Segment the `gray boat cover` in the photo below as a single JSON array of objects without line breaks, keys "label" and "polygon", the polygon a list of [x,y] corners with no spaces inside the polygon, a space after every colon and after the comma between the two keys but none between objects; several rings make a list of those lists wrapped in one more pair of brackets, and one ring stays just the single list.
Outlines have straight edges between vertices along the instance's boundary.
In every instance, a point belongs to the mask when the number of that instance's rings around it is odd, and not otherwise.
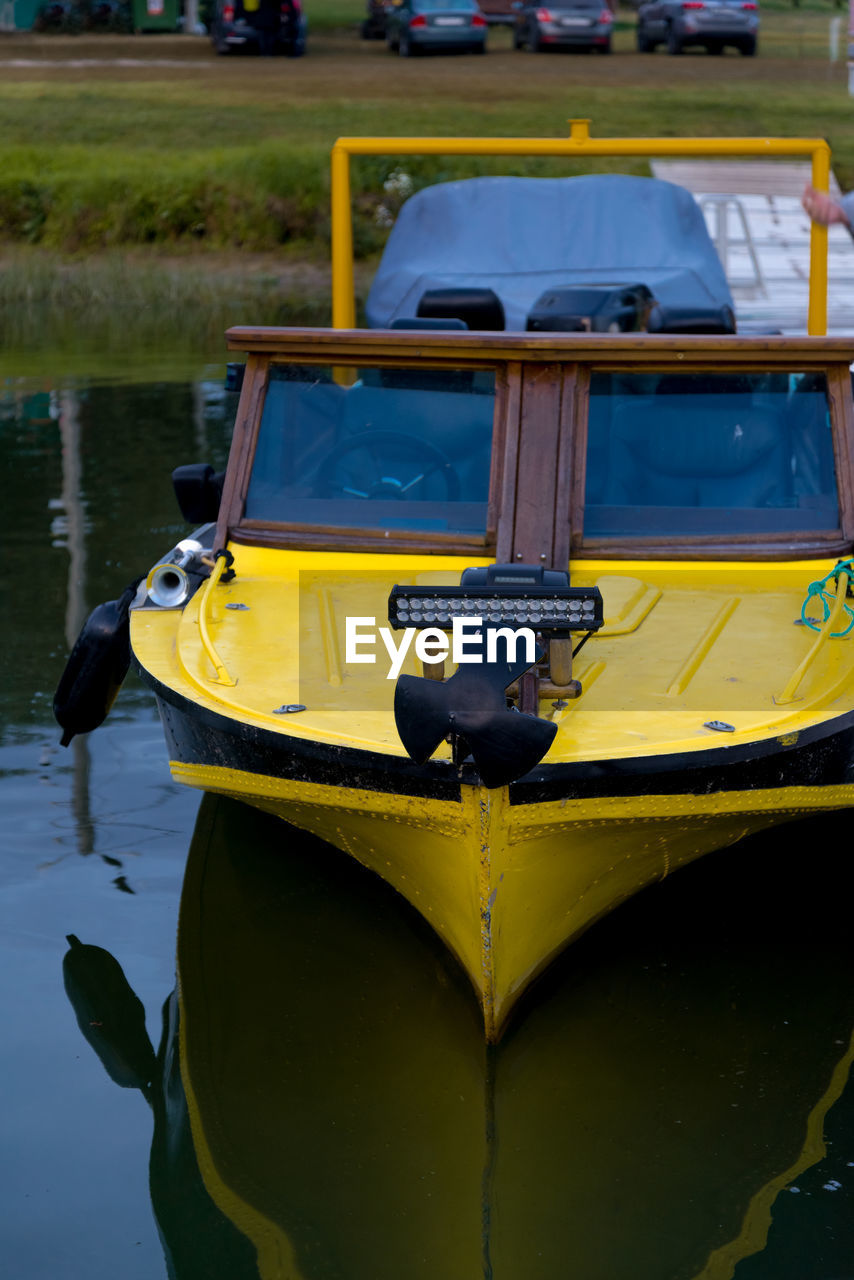
[{"label": "gray boat cover", "polygon": [[365,306],[369,327],[386,328],[396,319],[415,316],[421,295],[430,288],[491,287],[503,302],[507,330],[524,330],[531,306],[546,289],[564,285],[645,283],[664,307],[734,307],[728,284],[699,206],[687,190],[662,180],[621,175],[591,175],[567,178],[479,177],[427,187],[406,200],[393,227]]}]

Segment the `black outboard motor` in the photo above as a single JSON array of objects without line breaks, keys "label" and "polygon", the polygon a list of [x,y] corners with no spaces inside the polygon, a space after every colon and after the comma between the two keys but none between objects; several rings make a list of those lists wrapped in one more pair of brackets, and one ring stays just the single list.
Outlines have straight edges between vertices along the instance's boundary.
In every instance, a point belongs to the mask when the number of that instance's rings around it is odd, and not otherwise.
[{"label": "black outboard motor", "polygon": [[505,329],[505,313],[500,299],[492,289],[462,287],[427,290],[420,299],[416,313],[417,317],[428,319],[440,318],[444,319],[455,318],[463,321],[470,330],[501,331]]},{"label": "black outboard motor", "polygon": [[538,332],[637,332],[647,329],[647,319],[656,301],[647,286],[641,283],[624,285],[605,284],[555,287],[546,291],[537,299],[527,318],[526,330]]},{"label": "black outboard motor", "polygon": [[103,722],[110,710],[127,673],[130,663],[129,608],[136,594],[139,579],[127,587],[118,599],[100,604],[93,610],[83,627],[72,650],[54,696],[53,708],[55,717],[63,731],[61,745],[68,746],[75,735],[93,730]]}]

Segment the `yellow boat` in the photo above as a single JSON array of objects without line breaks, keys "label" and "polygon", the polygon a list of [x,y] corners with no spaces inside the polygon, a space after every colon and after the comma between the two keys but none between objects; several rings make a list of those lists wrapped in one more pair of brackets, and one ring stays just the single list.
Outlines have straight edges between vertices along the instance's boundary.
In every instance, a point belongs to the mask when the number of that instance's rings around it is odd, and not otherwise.
[{"label": "yellow boat", "polygon": [[346,851],[398,889],[431,924],[463,966],[482,1004],[487,1039],[498,1039],[515,1000],[563,947],[620,902],[694,858],[796,815],[847,807],[854,795],[854,613],[848,602],[854,540],[852,338],[466,332],[437,328],[372,331],[241,327],[227,333],[229,349],[246,353],[245,374],[222,498],[207,469],[184,476],[184,510],[211,523],[152,572],[130,610],[130,641],[136,666],[157,697],[176,781],[248,801]]},{"label": "yellow boat", "polygon": [[[827,581],[834,601],[818,631],[799,623],[808,588],[851,550],[851,341],[796,339],[503,336],[240,329],[229,332],[229,346],[249,353],[228,478],[211,550],[226,549],[204,586],[178,608],[147,601],[131,612],[132,654],[159,701],[174,778],[192,786],[245,798],[349,852],[400,890],[430,921],[466,969],[482,1001],[488,1036],[497,1035],[515,997],[564,945],[617,903],[691,859],[797,814],[846,806],[854,799],[854,641],[846,637],[849,566]],[[509,710],[490,714],[484,736],[543,722],[552,738],[543,759],[529,767],[526,739],[520,776],[489,788],[467,750],[479,726],[454,734],[451,703],[429,759],[414,762],[403,747],[395,722],[395,680],[377,630],[387,625],[391,588],[405,584],[426,602],[445,599],[469,568],[491,565],[569,566],[573,588],[599,589],[605,620],[569,667],[560,640],[557,674],[544,662],[520,678],[516,706],[528,696],[536,721]],[[310,405],[297,439],[282,440],[283,392]],[[343,438],[343,419],[365,392],[370,416]],[[437,424],[429,445],[448,457],[429,473],[418,435]],[[386,396],[394,430],[374,429]],[[412,680],[422,669],[410,650],[402,670]],[[405,404],[435,399],[422,420]],[[463,432],[454,414],[471,413],[472,428]],[[321,396],[328,421],[310,414]],[[331,475],[310,487],[320,465]],[[452,498],[449,467],[461,486]],[[418,688],[449,691],[435,680]]]}]

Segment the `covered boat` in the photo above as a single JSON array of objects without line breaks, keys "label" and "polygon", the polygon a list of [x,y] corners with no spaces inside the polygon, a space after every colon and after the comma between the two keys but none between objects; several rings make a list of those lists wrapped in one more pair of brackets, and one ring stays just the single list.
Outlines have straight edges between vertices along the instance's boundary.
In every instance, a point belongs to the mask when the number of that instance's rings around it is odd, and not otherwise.
[{"label": "covered boat", "polygon": [[[182,584],[178,566],[159,565],[130,612],[133,660],[157,696],[176,780],[243,798],[344,849],[390,881],[430,922],[463,964],[482,1002],[488,1037],[497,1036],[515,998],[567,942],[633,892],[703,853],[801,813],[847,806],[854,795],[854,647],[848,591],[853,529],[851,341],[784,338],[515,335],[233,329],[228,344],[249,354],[219,519],[200,535]],[[485,650],[501,627],[521,635],[517,652]],[[455,664],[452,631],[484,639]]]},{"label": "covered boat", "polygon": [[365,305],[369,326],[383,329],[412,316],[457,318],[478,329],[558,330],[734,332],[734,306],[728,283],[698,203],[686,189],[659,179],[600,173],[569,178],[481,177],[443,183],[422,189],[405,202],[391,232]]}]

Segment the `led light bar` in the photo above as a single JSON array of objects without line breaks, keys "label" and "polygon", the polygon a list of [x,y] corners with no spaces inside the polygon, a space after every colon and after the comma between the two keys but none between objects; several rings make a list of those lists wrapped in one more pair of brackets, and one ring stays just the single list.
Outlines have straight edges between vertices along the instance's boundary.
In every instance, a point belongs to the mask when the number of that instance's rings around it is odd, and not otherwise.
[{"label": "led light bar", "polygon": [[409,627],[451,630],[454,618],[472,619],[481,618],[487,627],[527,628],[544,635],[565,635],[574,631],[594,632],[603,625],[602,597],[598,588],[582,588],[528,585],[512,587],[493,585],[426,588],[394,586],[389,597],[389,621],[394,630]]}]

